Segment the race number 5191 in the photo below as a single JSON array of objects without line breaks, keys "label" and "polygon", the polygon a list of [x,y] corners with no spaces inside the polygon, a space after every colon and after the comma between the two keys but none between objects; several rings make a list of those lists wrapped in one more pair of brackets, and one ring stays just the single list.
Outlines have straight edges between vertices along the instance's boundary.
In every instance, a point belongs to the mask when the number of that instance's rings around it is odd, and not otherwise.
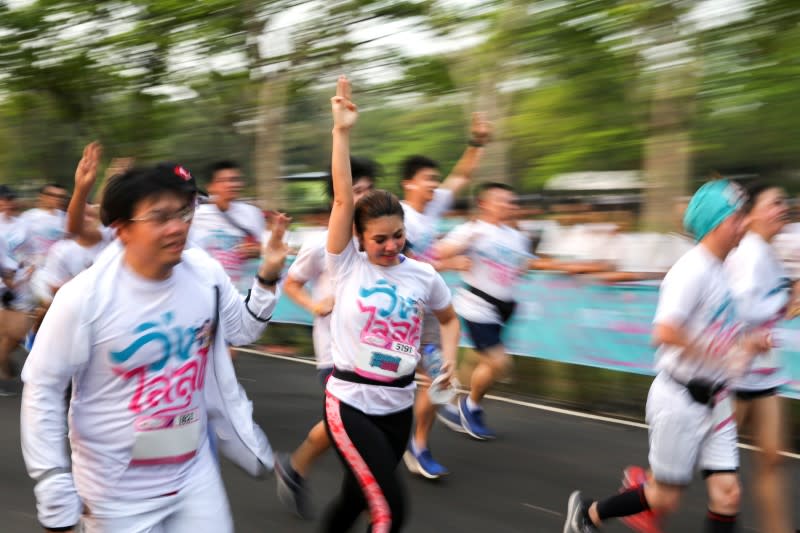
[{"label": "race number 5191", "polygon": [[395,340],[392,344],[392,351],[399,353],[406,354],[410,354],[408,355],[414,354],[415,351],[413,346],[408,344],[402,343]]}]

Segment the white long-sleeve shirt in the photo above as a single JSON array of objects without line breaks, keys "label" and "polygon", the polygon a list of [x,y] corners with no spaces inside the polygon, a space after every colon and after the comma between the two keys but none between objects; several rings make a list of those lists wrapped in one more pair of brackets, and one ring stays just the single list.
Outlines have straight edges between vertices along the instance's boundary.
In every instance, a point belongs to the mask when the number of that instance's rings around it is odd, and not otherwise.
[{"label": "white long-sleeve shirt", "polygon": [[[225,344],[251,343],[262,333],[279,297],[255,284],[246,299],[239,295],[218,263],[200,249],[188,249],[168,280],[157,282],[141,279],[123,266],[121,245],[114,243],[100,256],[95,264],[60,289],[42,325],[22,373],[24,384],[21,419],[22,449],[28,472],[37,483],[35,491],[40,523],[49,528],[76,524],[84,502],[155,497],[178,490],[190,483],[197,468],[208,466],[207,423],[220,439],[220,449],[255,475],[272,466],[272,453],[265,435],[252,420],[252,408],[236,380]],[[154,423],[193,428],[192,452],[176,456],[165,451],[166,462],[153,453],[153,441],[147,441]],[[73,456],[67,454],[65,389],[72,382],[73,388],[69,417],[69,441]]]}]

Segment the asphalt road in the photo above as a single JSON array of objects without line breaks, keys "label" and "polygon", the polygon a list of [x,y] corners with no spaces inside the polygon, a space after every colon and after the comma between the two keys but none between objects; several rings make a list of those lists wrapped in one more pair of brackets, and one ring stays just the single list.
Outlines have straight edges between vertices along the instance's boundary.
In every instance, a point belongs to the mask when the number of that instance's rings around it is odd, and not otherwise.
[{"label": "asphalt road", "polygon": [[[410,501],[411,512],[406,530],[416,532],[496,532],[561,533],[568,494],[577,487],[594,496],[604,496],[618,490],[622,468],[631,463],[645,464],[648,438],[644,429],[550,412],[506,402],[487,401],[487,421],[500,435],[495,442],[478,442],[437,425],[431,440],[435,456],[453,472],[447,478],[434,483],[412,475],[400,466]],[[292,450],[322,414],[322,393],[313,366],[259,355],[241,354],[237,364],[241,380],[255,406],[255,417],[268,434],[275,450]],[[26,475],[19,445],[19,397],[0,397],[0,533],[38,532],[32,482]],[[237,532],[307,532],[319,530],[318,521],[304,522],[287,513],[276,498],[274,478],[263,481],[251,479],[230,464],[224,463],[223,470]],[[338,491],[343,470],[332,452],[324,456],[310,477],[315,507],[319,514]],[[681,513],[665,523],[665,532],[702,532],[706,498],[700,478],[687,493]],[[751,452],[742,450],[745,501],[739,531],[758,531],[748,488]],[[797,487],[800,480],[800,460],[787,458],[791,485]],[[619,524],[610,524],[604,531],[629,531]],[[793,504],[800,503],[796,489]],[[796,511],[796,523],[800,525],[800,512]]]}]

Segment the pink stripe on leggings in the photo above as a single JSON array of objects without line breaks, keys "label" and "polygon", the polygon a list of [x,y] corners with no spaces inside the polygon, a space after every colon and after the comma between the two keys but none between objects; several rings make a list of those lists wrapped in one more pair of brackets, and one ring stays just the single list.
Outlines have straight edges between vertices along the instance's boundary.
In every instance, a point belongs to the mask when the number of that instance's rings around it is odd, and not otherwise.
[{"label": "pink stripe on leggings", "polygon": [[326,393],[326,419],[332,436],[337,447],[351,469],[363,491],[370,513],[373,533],[388,533],[391,528],[391,511],[379,484],[346,432],[341,417],[339,400],[329,393]]}]

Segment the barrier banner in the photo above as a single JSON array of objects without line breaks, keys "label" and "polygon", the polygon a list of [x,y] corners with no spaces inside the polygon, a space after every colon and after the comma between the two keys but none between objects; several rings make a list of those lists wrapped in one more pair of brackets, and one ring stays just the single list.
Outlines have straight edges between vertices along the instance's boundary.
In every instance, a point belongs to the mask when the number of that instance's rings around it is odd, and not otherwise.
[{"label": "barrier banner", "polygon": [[[657,303],[659,283],[654,281],[615,284],[604,284],[585,277],[546,272],[531,271],[516,290],[518,307],[505,332],[504,339],[508,353],[613,370],[653,375],[654,355],[655,350],[651,343],[652,321]],[[800,399],[800,320],[783,323],[777,336],[781,339],[782,360],[789,383],[782,391],[783,396]],[[310,314],[295,304],[287,296],[281,296],[273,316],[273,322],[311,324],[312,318]],[[446,273],[444,277],[452,290],[460,285],[458,273]],[[468,339],[462,335],[462,346],[471,346]]]}]

